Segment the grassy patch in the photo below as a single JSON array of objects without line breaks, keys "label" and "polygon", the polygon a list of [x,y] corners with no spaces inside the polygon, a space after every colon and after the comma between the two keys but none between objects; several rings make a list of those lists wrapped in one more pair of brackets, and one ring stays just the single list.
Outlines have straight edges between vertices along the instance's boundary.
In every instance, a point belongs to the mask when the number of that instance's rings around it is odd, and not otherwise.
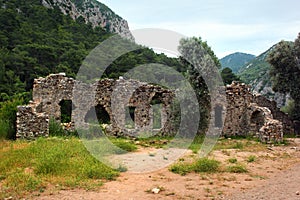
[{"label": "grassy patch", "polygon": [[119,138],[110,138],[110,141],[115,145],[123,150],[128,152],[132,152],[137,150],[137,146],[133,143],[133,141],[127,139]]},{"label": "grassy patch", "polygon": [[232,164],[237,163],[237,159],[235,158],[232,158],[228,159],[229,164],[230,163],[234,163]]},{"label": "grassy patch", "polygon": [[24,195],[36,191],[43,191],[44,186],[50,184],[55,185],[59,185],[62,187],[82,187],[87,189],[93,187],[93,185],[101,185],[103,180],[103,179],[112,180],[119,174],[119,172],[103,164],[93,157],[89,153],[79,139],[75,138],[64,139],[58,138],[40,138],[33,142],[20,141],[10,142],[5,141],[0,143],[6,147],[0,149],[0,178],[1,176],[3,186],[0,190],[0,199],[11,196],[15,198],[20,198]]},{"label": "grassy patch", "polygon": [[214,173],[219,171],[220,167],[220,162],[216,160],[212,159],[204,158],[202,158],[197,160],[192,163],[186,163],[180,162],[172,165],[169,170],[175,173],[182,175],[192,172],[201,173],[199,172],[210,173]]},{"label": "grassy patch", "polygon": [[227,172],[234,173],[247,173],[248,171],[244,165],[238,164],[236,165],[228,166],[226,169]]},{"label": "grassy patch", "polygon": [[256,160],[256,156],[252,155],[251,155],[247,158],[247,162],[252,163],[250,162],[255,162]]},{"label": "grassy patch", "polygon": [[222,152],[225,152],[226,149],[234,149],[252,152],[257,151],[264,150],[266,149],[266,145],[261,143],[254,138],[238,138],[236,139],[220,139],[217,143],[214,148],[214,150],[222,150]]}]

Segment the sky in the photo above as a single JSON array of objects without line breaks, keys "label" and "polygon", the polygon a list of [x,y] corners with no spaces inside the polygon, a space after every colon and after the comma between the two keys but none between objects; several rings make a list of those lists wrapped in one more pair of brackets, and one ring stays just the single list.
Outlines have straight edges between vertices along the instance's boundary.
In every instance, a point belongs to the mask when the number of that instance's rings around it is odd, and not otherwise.
[{"label": "sky", "polygon": [[221,58],[229,54],[236,52],[248,53],[258,55],[267,50],[279,41],[284,40],[294,41],[300,31],[300,0],[200,0],[186,0],[182,1],[170,0],[98,0],[111,8],[116,13],[128,21],[130,30],[146,28],[156,28],[172,30],[189,37],[195,36],[200,37],[210,45],[217,56]]}]

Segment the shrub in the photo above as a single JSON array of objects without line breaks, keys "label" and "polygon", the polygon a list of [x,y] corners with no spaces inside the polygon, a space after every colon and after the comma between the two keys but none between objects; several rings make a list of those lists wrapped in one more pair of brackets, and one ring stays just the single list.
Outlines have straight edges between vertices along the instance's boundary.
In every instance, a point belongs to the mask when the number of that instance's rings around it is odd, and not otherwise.
[{"label": "shrub", "polygon": [[52,136],[64,136],[66,135],[64,130],[60,124],[53,118],[51,118],[49,122],[49,135]]},{"label": "shrub", "polygon": [[198,173],[201,172],[212,173],[217,172],[219,171],[220,163],[219,161],[212,159],[205,158],[201,158],[192,163],[181,163],[183,162],[177,163],[172,165],[169,170],[173,172],[181,175],[185,175],[193,171]]},{"label": "shrub", "polygon": [[198,160],[193,164],[193,168],[195,172],[208,172],[210,173],[217,172],[219,168],[220,164],[220,162],[216,160],[213,159],[203,158]]},{"label": "shrub", "polygon": [[175,163],[177,164],[173,164],[169,169],[171,172],[182,175],[186,175],[186,174],[191,172],[192,170],[193,172],[192,166],[190,164],[184,163]]},{"label": "shrub", "polygon": [[25,101],[21,98],[22,99],[15,98],[17,99],[8,100],[10,101],[1,102],[0,107],[0,122],[1,120],[0,126],[1,124],[0,131],[0,137],[4,137],[7,139],[16,139],[16,119],[17,107],[18,105],[22,105],[24,102]]},{"label": "shrub", "polygon": [[10,125],[8,121],[3,119],[0,119],[0,140],[2,139],[6,139],[8,138],[8,134],[10,129]]}]

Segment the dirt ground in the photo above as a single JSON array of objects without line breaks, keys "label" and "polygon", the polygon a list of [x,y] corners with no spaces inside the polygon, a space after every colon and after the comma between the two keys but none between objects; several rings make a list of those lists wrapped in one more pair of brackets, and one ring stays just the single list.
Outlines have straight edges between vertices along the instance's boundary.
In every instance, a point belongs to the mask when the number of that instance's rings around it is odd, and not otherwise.
[{"label": "dirt ground", "polygon": [[[39,200],[53,200],[57,199],[64,200],[78,199],[82,200],[115,199],[129,200],[172,199],[232,199],[246,200],[251,199],[264,199],[281,200],[286,199],[291,200],[296,199],[300,200],[300,138],[297,139],[290,139],[290,144],[287,146],[277,146],[251,152],[234,149],[214,151],[210,156],[220,161],[225,164],[229,158],[235,157],[240,162],[246,165],[249,173],[227,173],[201,174],[191,173],[183,176],[170,172],[167,167],[154,172],[146,173],[135,173],[126,172],[121,174],[116,181],[107,182],[101,187],[93,191],[77,190],[69,190],[57,191],[53,189],[48,190],[38,197],[33,198]],[[257,158],[255,162],[247,162],[246,160],[251,155],[255,155]],[[152,191],[156,189],[157,194]]]}]

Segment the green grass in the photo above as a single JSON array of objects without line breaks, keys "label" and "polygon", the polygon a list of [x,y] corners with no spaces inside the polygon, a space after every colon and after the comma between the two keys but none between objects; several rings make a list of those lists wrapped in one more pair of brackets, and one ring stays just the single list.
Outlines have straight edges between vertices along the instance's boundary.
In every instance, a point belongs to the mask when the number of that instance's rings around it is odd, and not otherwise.
[{"label": "green grass", "polygon": [[232,158],[228,159],[228,162],[233,164],[236,163],[237,163],[237,159],[235,158]]},{"label": "green grass", "polygon": [[247,162],[252,163],[250,162],[255,162],[256,160],[256,156],[252,155],[251,155],[247,158]]},{"label": "green grass", "polygon": [[[96,185],[101,185],[103,180],[113,180],[119,175],[119,171],[111,168],[98,161],[98,160],[91,156],[79,139],[75,138],[64,139],[58,138],[40,138],[33,142],[21,141],[1,141],[0,156],[0,175],[2,182],[2,186],[0,190],[0,199],[11,196],[18,199],[29,193],[36,191],[43,191],[48,184],[55,185],[59,185],[62,187],[74,187],[91,188]],[[121,170],[126,170],[122,168]]]},{"label": "green grass", "polygon": [[0,119],[0,141],[6,139],[9,131],[11,127],[10,126],[9,122],[2,119]]},{"label": "green grass", "polygon": [[130,140],[122,138],[109,138],[112,143],[123,150],[127,152],[133,152],[137,150],[137,146],[134,144],[132,140]]},{"label": "green grass", "polygon": [[191,172],[202,173],[212,173],[219,172],[220,168],[220,162],[216,160],[212,159],[204,158],[202,158],[197,160],[192,163],[185,163],[181,162],[173,164],[169,169],[171,171],[178,174],[182,175],[186,175],[186,174]]},{"label": "green grass", "polygon": [[232,173],[247,173],[248,171],[247,169],[244,165],[238,164],[237,165],[227,166],[226,171]]}]

